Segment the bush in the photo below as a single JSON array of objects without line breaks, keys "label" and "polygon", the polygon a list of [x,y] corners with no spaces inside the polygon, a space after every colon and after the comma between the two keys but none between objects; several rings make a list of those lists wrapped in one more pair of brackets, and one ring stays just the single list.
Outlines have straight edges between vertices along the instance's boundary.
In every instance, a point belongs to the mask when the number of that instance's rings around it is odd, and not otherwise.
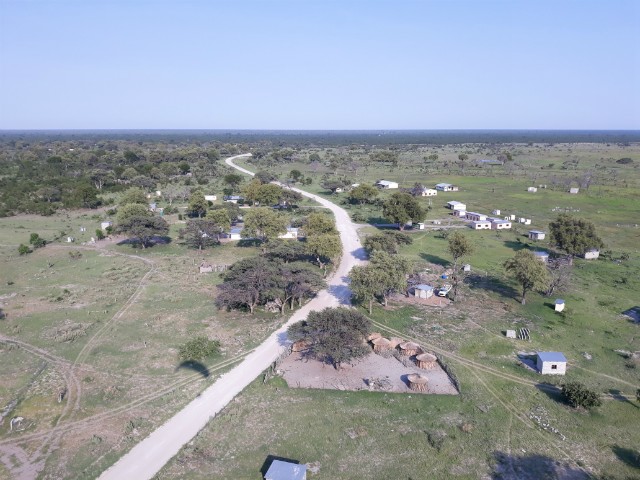
[{"label": "bush", "polygon": [[601,405],[601,401],[597,393],[588,389],[582,384],[578,382],[569,382],[569,383],[562,385],[562,393],[570,405],[575,408],[582,407],[587,409]]},{"label": "bush", "polygon": [[204,336],[198,336],[179,347],[179,358],[183,361],[194,361],[203,360],[209,357],[216,355],[220,352],[220,344],[218,340],[211,340]]},{"label": "bush", "polygon": [[46,245],[46,241],[40,237],[38,233],[31,233],[29,243],[35,248],[41,248],[45,246]]},{"label": "bush", "polygon": [[96,232],[95,230],[97,240],[102,240],[106,237],[101,229],[96,229]]},{"label": "bush", "polygon": [[18,248],[18,251],[19,255],[25,255],[31,253],[31,249],[26,245],[22,244],[20,244]]}]

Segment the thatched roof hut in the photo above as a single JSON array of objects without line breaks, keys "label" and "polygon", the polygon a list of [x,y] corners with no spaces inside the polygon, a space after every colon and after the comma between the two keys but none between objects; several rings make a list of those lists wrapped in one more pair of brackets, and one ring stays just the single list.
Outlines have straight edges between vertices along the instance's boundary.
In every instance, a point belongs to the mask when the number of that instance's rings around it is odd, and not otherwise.
[{"label": "thatched roof hut", "polygon": [[371,332],[367,338],[367,340],[371,341],[382,337],[382,334],[378,332],[373,332],[372,334]]},{"label": "thatched roof hut", "polygon": [[437,367],[437,358],[435,355],[428,353],[423,353],[416,356],[416,363],[418,367],[424,369],[428,370],[433,369]]},{"label": "thatched roof hut", "polygon": [[408,375],[407,378],[410,389],[414,391],[425,392],[427,391],[428,383],[428,378],[420,374],[414,373]]},{"label": "thatched roof hut", "polygon": [[291,351],[294,352],[300,352],[308,349],[311,344],[312,343],[308,340],[304,339],[294,342],[292,345]]},{"label": "thatched roof hut", "polygon": [[383,337],[379,337],[379,338],[374,339],[370,342],[373,344],[373,348],[374,352],[378,352],[385,351],[391,349],[389,340]]},{"label": "thatched roof hut", "polygon": [[400,338],[396,337],[391,337],[390,342],[390,348],[394,349],[400,344],[404,342],[404,340]]},{"label": "thatched roof hut", "polygon": [[399,344],[398,347],[400,351],[401,355],[408,356],[412,356],[418,354],[420,350],[420,346],[414,342],[408,341],[409,342],[404,342]]}]

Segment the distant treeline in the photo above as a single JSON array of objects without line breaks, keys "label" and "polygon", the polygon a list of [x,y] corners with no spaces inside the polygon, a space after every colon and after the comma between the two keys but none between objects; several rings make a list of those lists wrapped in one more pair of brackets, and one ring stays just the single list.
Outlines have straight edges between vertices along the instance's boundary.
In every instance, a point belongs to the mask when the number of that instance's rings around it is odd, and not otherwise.
[{"label": "distant treeline", "polygon": [[49,130],[9,131],[0,131],[0,142],[15,141],[70,141],[77,140],[102,141],[115,140],[148,142],[159,141],[173,143],[201,143],[205,142],[267,144],[274,146],[309,146],[364,145],[383,145],[416,144],[433,145],[479,143],[630,143],[640,142],[640,131],[636,130]]}]

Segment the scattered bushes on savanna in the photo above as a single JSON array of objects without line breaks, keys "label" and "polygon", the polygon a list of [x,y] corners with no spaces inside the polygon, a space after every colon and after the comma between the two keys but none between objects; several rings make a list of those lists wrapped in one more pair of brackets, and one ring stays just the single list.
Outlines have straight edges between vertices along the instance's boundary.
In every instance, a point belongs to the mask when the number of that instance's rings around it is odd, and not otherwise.
[{"label": "scattered bushes on savanna", "polygon": [[579,382],[569,382],[562,385],[562,393],[564,397],[571,406],[575,408],[582,407],[588,409],[602,405],[601,404],[601,400],[597,392],[595,392],[589,389],[584,385]]},{"label": "scattered bushes on savanna", "polygon": [[198,336],[191,340],[180,346],[178,352],[179,359],[182,361],[200,361],[218,355],[220,352],[220,342],[217,340],[211,340],[205,336]]}]

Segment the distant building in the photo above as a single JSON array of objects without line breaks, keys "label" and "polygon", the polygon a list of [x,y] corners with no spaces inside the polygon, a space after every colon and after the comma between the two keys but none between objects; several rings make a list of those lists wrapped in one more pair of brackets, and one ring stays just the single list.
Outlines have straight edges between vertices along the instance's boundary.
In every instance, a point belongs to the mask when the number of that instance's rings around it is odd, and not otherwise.
[{"label": "distant building", "polygon": [[528,187],[527,191],[530,192],[534,192],[534,193],[538,191],[537,187]]},{"label": "distant building", "polygon": [[113,225],[114,224],[110,221],[104,221],[106,222],[101,222],[101,228],[102,230],[106,230],[108,227],[112,227]]},{"label": "distant building", "polygon": [[199,266],[199,272],[202,273],[209,273],[213,272],[213,266],[210,264],[206,262],[202,262]]},{"label": "distant building", "polygon": [[566,374],[566,368],[567,360],[561,352],[538,352],[536,365],[537,369],[541,374],[562,375]]},{"label": "distant building", "polygon": [[437,194],[437,190],[424,187],[422,187],[422,188],[418,190],[418,195],[424,197],[432,196],[436,196]]},{"label": "distant building", "polygon": [[204,195],[204,197],[205,201],[209,201],[214,202],[217,200],[217,196],[215,195]]},{"label": "distant building", "polygon": [[465,216],[466,219],[473,221],[484,221],[488,220],[486,215],[474,212],[467,212]]},{"label": "distant building", "polygon": [[425,228],[425,224],[422,222],[418,222],[413,224],[413,228],[419,230],[424,230]]},{"label": "distant building", "polygon": [[241,240],[241,233],[243,229],[242,227],[235,227],[237,228],[232,228],[230,229],[228,235],[227,233],[227,238],[231,240]]},{"label": "distant building", "polygon": [[231,195],[229,196],[224,196],[223,198],[224,202],[237,203],[244,200],[244,198],[240,196],[236,195]]},{"label": "distant building", "polygon": [[419,284],[414,287],[414,297],[419,298],[427,299],[432,297],[434,293],[434,287],[426,284]]},{"label": "distant building", "polygon": [[508,220],[497,219],[495,218],[490,218],[489,220],[491,223],[491,228],[495,230],[509,229],[512,227],[512,223]]},{"label": "distant building", "polygon": [[501,214],[501,210],[497,209],[496,209],[492,211],[492,215],[499,215]]},{"label": "distant building", "polygon": [[530,230],[528,233],[528,238],[532,240],[544,240],[546,235],[546,233],[542,231],[536,230]]},{"label": "distant building", "polygon": [[471,265],[469,264],[464,264],[463,267],[463,271],[466,272],[471,272]]},{"label": "distant building", "polygon": [[555,302],[554,307],[555,311],[560,312],[561,312],[564,310],[565,306],[565,301],[562,299],[556,299]]},{"label": "distant building", "polygon": [[547,252],[541,251],[534,251],[533,253],[536,258],[541,261],[545,263],[547,263],[549,259],[549,255]]},{"label": "distant building", "polygon": [[454,211],[457,210],[461,210],[466,211],[466,204],[463,203],[458,201],[451,201],[447,202],[447,207]]},{"label": "distant building", "polygon": [[280,460],[273,460],[264,477],[265,480],[306,480],[307,476],[306,475],[307,465],[294,463]]},{"label": "distant building", "polygon": [[297,239],[299,234],[299,229],[294,227],[287,227],[287,232],[278,236],[278,238],[283,239]]},{"label": "distant building", "polygon": [[599,257],[599,253],[600,253],[598,249],[590,249],[585,252],[583,256],[585,260],[586,259],[596,259]]},{"label": "distant building", "polygon": [[384,180],[378,180],[380,181],[376,182],[376,186],[383,189],[395,189],[399,188],[399,184],[396,182]]},{"label": "distant building", "polygon": [[435,185],[435,189],[441,191],[448,192],[457,191],[459,190],[458,186],[446,183],[440,183]]},{"label": "distant building", "polygon": [[570,195],[571,194],[578,194],[579,192],[579,188],[575,187],[571,188],[569,190]]},{"label": "distant building", "polygon": [[466,217],[466,213],[468,213],[464,210],[454,209],[452,215],[457,217],[464,218]]},{"label": "distant building", "polygon": [[486,221],[475,221],[471,222],[471,228],[475,230],[490,229],[491,229],[491,222],[484,220]]}]

